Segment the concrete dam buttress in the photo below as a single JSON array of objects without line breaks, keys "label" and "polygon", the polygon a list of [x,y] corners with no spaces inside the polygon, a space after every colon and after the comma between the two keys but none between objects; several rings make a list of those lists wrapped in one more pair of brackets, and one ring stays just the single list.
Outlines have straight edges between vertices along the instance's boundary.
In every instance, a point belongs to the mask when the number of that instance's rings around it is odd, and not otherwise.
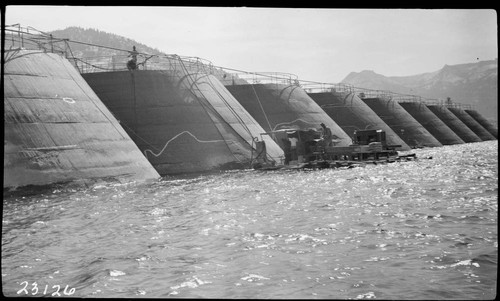
[{"label": "concrete dam buttress", "polygon": [[442,105],[427,105],[428,108],[439,118],[466,143],[477,142],[481,142],[482,140],[468,127],[450,111],[446,106]]},{"label": "concrete dam buttress", "polygon": [[319,129],[322,122],[332,131],[334,140],[337,146],[349,146],[352,142],[352,138],[345,133],[307,94],[303,89],[298,86],[290,84],[243,84],[239,85],[226,85],[226,87],[244,108],[253,116],[266,132],[275,131],[282,129],[296,129],[307,130],[312,128]]},{"label": "concrete dam buttress", "polygon": [[175,70],[134,70],[83,74],[84,78],[120,122],[146,157],[161,175],[211,171],[244,168],[250,168],[256,154],[254,137],[265,141],[269,160],[279,163],[284,154],[278,145],[267,136],[259,137],[264,130],[244,109],[213,75]]},{"label": "concrete dam buttress", "polygon": [[464,109],[456,107],[449,107],[448,109],[459,119],[468,127],[483,141],[491,140],[495,140],[495,137],[491,134],[484,128],[473,118],[468,113],[464,111]]},{"label": "concrete dam buttress", "polygon": [[385,122],[411,147],[437,147],[443,145],[416,120],[396,101],[379,98],[363,98],[361,99]]},{"label": "concrete dam buttress", "polygon": [[51,184],[75,181],[82,181],[113,177],[128,180],[159,179],[159,175],[144,157],[130,138],[69,61],[57,54],[33,50],[11,50],[5,52],[4,81],[4,188]]},{"label": "concrete dam buttress", "polygon": [[427,107],[425,103],[421,102],[399,102],[399,104],[440,142],[444,145],[462,144],[466,143],[455,133],[440,119]]},{"label": "concrete dam buttress", "polygon": [[387,143],[391,145],[402,145],[396,150],[405,151],[410,150],[409,146],[365,103],[354,93],[333,91],[329,92],[325,92],[307,93],[347,134],[352,135],[355,130],[378,129],[385,131],[386,135]]},{"label": "concrete dam buttress", "polygon": [[478,112],[476,110],[468,109],[463,110],[466,112],[482,126],[491,134],[496,138],[498,138],[498,128],[496,127],[485,118]]}]

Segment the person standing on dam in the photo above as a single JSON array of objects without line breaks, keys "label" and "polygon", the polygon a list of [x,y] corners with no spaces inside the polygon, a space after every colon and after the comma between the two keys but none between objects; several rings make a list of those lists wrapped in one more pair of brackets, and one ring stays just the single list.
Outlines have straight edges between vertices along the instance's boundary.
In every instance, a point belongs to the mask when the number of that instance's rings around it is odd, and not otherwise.
[{"label": "person standing on dam", "polygon": [[127,67],[129,70],[133,70],[137,69],[137,57],[138,53],[135,46],[133,46],[133,50],[128,53],[130,53],[128,57],[131,57],[131,61],[130,59],[127,63]]}]

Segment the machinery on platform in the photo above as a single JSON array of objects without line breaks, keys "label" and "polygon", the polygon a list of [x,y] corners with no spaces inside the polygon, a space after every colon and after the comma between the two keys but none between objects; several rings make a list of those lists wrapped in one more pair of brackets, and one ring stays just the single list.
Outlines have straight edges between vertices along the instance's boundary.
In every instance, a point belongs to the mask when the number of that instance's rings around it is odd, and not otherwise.
[{"label": "machinery on platform", "polygon": [[349,167],[366,164],[390,163],[402,160],[412,160],[416,158],[415,154],[401,155],[395,149],[401,145],[391,145],[387,144],[385,131],[379,129],[361,130],[355,130],[352,139],[352,144],[348,146],[335,146],[336,142],[335,137],[327,127],[323,123],[319,129],[300,130],[296,129],[283,129],[275,131],[263,133],[263,135],[269,135],[283,148],[285,157],[281,165],[273,166],[268,166],[265,164],[255,164],[254,169],[305,168],[322,168]]}]

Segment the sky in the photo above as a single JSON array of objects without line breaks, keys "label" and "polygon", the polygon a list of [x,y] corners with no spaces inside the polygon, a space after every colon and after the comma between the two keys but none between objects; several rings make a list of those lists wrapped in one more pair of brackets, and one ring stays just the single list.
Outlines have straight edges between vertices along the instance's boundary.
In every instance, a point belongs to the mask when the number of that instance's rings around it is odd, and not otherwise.
[{"label": "sky", "polygon": [[132,7],[102,6],[7,6],[5,12],[5,25],[20,23],[24,27],[30,26],[45,32],[74,26],[96,29],[126,37],[159,50],[165,53],[199,57],[211,61],[212,65],[252,72],[280,72],[296,74],[299,79],[329,83],[340,83],[349,73],[370,70],[386,76],[405,76],[437,71],[445,65],[461,64],[494,59],[498,57],[497,16],[495,9],[339,9],[228,7],[208,7],[136,6]]}]

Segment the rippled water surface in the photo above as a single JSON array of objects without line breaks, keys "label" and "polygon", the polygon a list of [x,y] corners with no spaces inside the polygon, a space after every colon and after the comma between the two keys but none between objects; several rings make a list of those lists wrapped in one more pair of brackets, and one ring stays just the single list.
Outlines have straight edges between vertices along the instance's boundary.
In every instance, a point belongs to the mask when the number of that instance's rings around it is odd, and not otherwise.
[{"label": "rippled water surface", "polygon": [[185,298],[311,298],[345,299],[354,298],[409,299],[493,299],[496,295],[498,248],[498,141],[484,142],[417,150],[418,161],[346,169],[306,171],[243,171],[179,178],[170,177],[151,184],[103,184],[80,188],[59,187],[32,196],[4,195],[2,229],[2,288],[5,296],[34,296],[69,295],[79,297],[150,298],[160,297]]}]

